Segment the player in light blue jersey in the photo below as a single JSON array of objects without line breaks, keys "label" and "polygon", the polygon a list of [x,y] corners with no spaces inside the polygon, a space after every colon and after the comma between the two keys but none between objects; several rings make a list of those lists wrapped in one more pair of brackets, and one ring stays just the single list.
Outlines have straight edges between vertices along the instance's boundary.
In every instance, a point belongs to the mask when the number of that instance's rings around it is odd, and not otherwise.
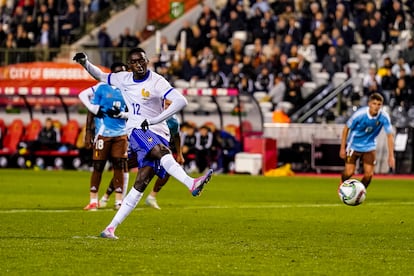
[{"label": "player in light blue jersey", "polygon": [[[124,191],[128,182],[128,174],[126,169],[128,140],[127,139],[125,110],[126,106],[120,90],[105,83],[101,82],[96,85],[83,91],[79,94],[79,98],[89,111],[95,115],[94,120],[94,127],[95,131],[93,141],[93,170],[90,181],[90,202],[83,210],[95,211],[99,206],[98,199],[98,193],[103,171],[107,160],[111,160],[114,173],[112,184],[115,192],[115,209],[119,209],[122,202]],[[111,67],[111,72],[115,72],[126,71],[126,65],[119,63],[114,63]],[[90,124],[91,119],[88,115],[87,124],[87,129],[89,132],[92,128]]]},{"label": "player in light blue jersey", "polygon": [[384,101],[383,97],[378,93],[374,93],[369,96],[368,106],[358,109],[349,119],[344,127],[342,134],[340,150],[339,156],[345,160],[345,167],[341,177],[342,182],[352,177],[355,171],[357,160],[362,160],[363,168],[363,176],[361,180],[365,187],[368,187],[374,174],[374,167],[376,163],[376,148],[377,144],[376,139],[383,128],[387,136],[388,156],[388,164],[391,169],[395,169],[394,146],[394,136],[390,118],[388,114],[381,109]]},{"label": "player in light blue jersey", "polygon": [[[137,156],[139,169],[133,186],[123,201],[122,206],[100,236],[104,238],[116,239],[115,230],[133,210],[140,201],[147,186],[155,174],[163,178],[168,173],[186,186],[193,196],[198,196],[212,177],[213,170],[208,170],[206,174],[198,178],[191,178],[174,158],[168,146],[170,134],[165,120],[178,112],[187,105],[187,99],[177,90],[162,76],[147,68],[149,61],[144,50],[140,48],[133,48],[128,54],[127,60],[130,72],[106,73],[88,61],[87,56],[83,53],[77,53],[73,59],[80,64],[96,79],[118,87],[121,91],[128,108],[128,115],[127,128],[129,135],[130,148]],[[163,103],[166,99],[172,102],[168,109],[164,109]]]}]

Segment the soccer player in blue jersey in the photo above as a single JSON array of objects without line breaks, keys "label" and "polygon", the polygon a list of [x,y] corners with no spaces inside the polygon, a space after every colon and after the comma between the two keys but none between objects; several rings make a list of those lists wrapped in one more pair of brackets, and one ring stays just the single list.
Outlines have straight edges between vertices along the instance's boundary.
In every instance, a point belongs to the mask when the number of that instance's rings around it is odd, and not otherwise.
[{"label": "soccer player in blue jersey", "polygon": [[376,162],[376,148],[377,144],[376,139],[383,127],[387,136],[388,156],[388,164],[391,169],[395,169],[394,146],[394,137],[390,117],[382,108],[384,100],[382,95],[378,93],[374,93],[369,96],[368,105],[357,110],[349,119],[344,127],[342,134],[340,150],[339,156],[345,160],[345,167],[341,177],[342,182],[352,177],[355,171],[357,160],[361,160],[363,165],[363,176],[361,180],[365,187],[369,185],[373,176]]},{"label": "soccer player in blue jersey", "polygon": [[[193,196],[198,196],[214,174],[210,168],[205,175],[195,179],[189,176],[174,158],[169,148],[170,133],[165,120],[177,113],[187,105],[187,99],[163,77],[155,72],[147,68],[149,61],[144,50],[140,48],[132,48],[128,54],[127,60],[130,72],[106,73],[88,61],[87,56],[83,53],[77,53],[73,59],[80,64],[96,79],[118,87],[121,91],[128,108],[127,128],[129,135],[130,149],[137,154],[139,169],[133,186],[123,201],[122,205],[110,223],[100,235],[104,238],[116,239],[115,230],[133,210],[140,201],[147,186],[156,173],[161,179],[168,173],[185,185]],[[172,102],[168,109],[164,109],[163,103],[166,99]]]},{"label": "soccer player in blue jersey", "polygon": [[[122,118],[126,108],[125,102],[119,89],[102,82],[96,85],[83,91],[79,94],[79,98],[89,111],[95,115],[94,120],[95,130],[93,141],[93,170],[90,181],[90,201],[88,205],[84,207],[84,210],[95,211],[99,207],[98,198],[98,192],[104,168],[107,160],[111,160],[114,173],[113,182],[113,186],[115,193],[115,209],[119,209],[121,205],[124,191],[124,183],[128,183],[127,173],[125,176],[127,162],[127,152],[128,142],[126,128],[126,118]],[[115,72],[126,71],[126,65],[121,63],[114,63],[111,67],[111,72]],[[87,128],[88,130],[92,127],[88,124]]]}]

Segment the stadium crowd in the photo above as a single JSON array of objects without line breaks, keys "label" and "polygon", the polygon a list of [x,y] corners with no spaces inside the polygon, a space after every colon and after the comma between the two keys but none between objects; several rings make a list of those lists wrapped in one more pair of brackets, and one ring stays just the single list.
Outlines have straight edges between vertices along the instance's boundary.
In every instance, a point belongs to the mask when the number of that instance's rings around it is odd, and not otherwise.
[{"label": "stadium crowd", "polygon": [[[199,80],[207,81],[209,87],[222,87],[237,88],[243,93],[254,94],[258,91],[264,91],[268,94],[264,100],[271,101],[273,111],[280,102],[289,103],[293,110],[305,101],[301,88],[304,82],[315,81],[311,66],[316,63],[321,64],[320,71],[327,72],[331,79],[336,72],[349,73],[347,65],[351,62],[357,62],[353,47],[357,45],[363,45],[363,52],[368,53],[371,45],[382,45],[382,55],[399,43],[401,35],[405,30],[411,35],[411,14],[414,5],[414,1],[383,0],[379,1],[368,0],[350,1],[288,1],[273,1],[263,0],[249,1],[227,0],[219,10],[204,4],[201,14],[195,23],[185,22],[173,42],[164,37],[161,40],[161,52],[154,64],[155,69],[173,83],[177,80],[183,80],[192,85]],[[108,1],[91,1],[83,3],[84,10],[81,10],[81,1],[71,0],[51,0],[47,1],[18,0],[0,2],[0,48],[58,47],[63,44],[72,42],[72,31],[79,27],[79,21],[86,12],[90,15],[109,5]],[[414,44],[411,39],[407,45],[400,45],[398,59],[385,56],[372,60],[368,70],[363,71],[362,89],[351,95],[352,100],[358,100],[375,91],[382,93],[386,99],[386,104],[393,108],[401,106],[407,111],[414,102],[413,86]],[[110,37],[102,24],[98,37],[99,48],[118,47],[133,47],[139,45],[142,40],[140,34],[142,30],[121,29],[119,36],[114,38]],[[14,56],[14,62],[30,61],[33,57],[27,51]],[[186,33],[187,44],[183,55],[179,48],[182,30]],[[101,58],[104,65],[113,61],[104,53]]]}]

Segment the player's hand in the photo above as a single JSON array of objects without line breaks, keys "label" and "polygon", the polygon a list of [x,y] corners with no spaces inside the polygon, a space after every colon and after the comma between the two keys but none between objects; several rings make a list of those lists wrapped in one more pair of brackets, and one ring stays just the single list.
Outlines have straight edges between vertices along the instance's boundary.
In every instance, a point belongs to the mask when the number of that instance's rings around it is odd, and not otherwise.
[{"label": "player's hand", "polygon": [[145,131],[149,129],[149,124],[146,118],[141,124],[141,128],[144,132]]},{"label": "player's hand", "polygon": [[99,106],[99,108],[96,114],[94,115],[98,118],[102,118],[104,117],[104,113],[103,108],[102,106]]},{"label": "player's hand", "polygon": [[73,60],[82,65],[84,65],[86,63],[87,59],[87,57],[85,53],[79,52],[81,53],[76,53],[74,57],[73,56]]},{"label": "player's hand", "polygon": [[107,110],[106,113],[109,117],[114,118],[120,118],[122,114],[121,115],[121,111],[118,107],[114,106],[112,108]]}]

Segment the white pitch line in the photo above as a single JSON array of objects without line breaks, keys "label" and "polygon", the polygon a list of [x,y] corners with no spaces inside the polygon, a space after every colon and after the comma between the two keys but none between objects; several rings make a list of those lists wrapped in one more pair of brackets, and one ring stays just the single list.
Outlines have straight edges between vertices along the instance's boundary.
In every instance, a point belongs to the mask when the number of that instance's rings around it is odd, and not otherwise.
[{"label": "white pitch line", "polygon": [[[342,207],[346,205],[340,203],[335,204],[278,204],[256,205],[246,205],[232,206],[220,205],[198,206],[189,206],[183,207],[181,205],[179,209],[276,209],[299,208],[321,208]],[[97,213],[105,211],[108,212],[116,212],[111,209],[101,209],[95,212],[87,212],[81,209],[77,210],[77,209],[70,210],[58,209],[11,209],[7,210],[0,210],[0,214],[21,213],[72,213],[74,212]],[[414,202],[375,202],[369,203],[369,202],[362,205],[373,206],[409,206],[414,205]],[[135,210],[150,210],[150,208],[135,208]],[[173,209],[174,207],[169,208]]]}]

